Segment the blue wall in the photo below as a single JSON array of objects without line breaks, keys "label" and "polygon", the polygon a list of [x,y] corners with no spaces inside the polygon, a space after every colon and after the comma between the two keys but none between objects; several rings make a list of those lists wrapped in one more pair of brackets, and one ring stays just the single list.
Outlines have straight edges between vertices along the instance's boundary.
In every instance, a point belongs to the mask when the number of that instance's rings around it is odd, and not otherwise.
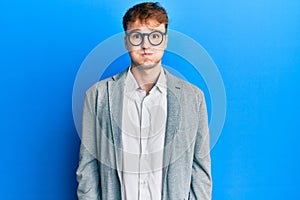
[{"label": "blue wall", "polygon": [[[298,83],[300,72],[300,1],[296,0],[200,1],[165,0],[160,3],[167,8],[170,18],[170,28],[188,35],[204,47],[217,65],[224,82],[227,98],[227,113],[223,132],[211,153],[214,185],[213,190],[213,199],[232,200],[275,199],[299,199],[300,164],[299,160],[300,148],[298,142],[300,138],[299,133],[300,91]],[[74,80],[82,62],[92,49],[109,37],[122,31],[121,19],[127,8],[140,1],[90,0],[13,1],[1,0],[0,7],[0,80],[1,134],[0,147],[1,157],[0,170],[1,174],[0,189],[1,199],[28,199],[32,200],[49,199],[76,199],[76,182],[75,173],[77,166],[80,141],[75,128],[72,113],[72,95]]]}]

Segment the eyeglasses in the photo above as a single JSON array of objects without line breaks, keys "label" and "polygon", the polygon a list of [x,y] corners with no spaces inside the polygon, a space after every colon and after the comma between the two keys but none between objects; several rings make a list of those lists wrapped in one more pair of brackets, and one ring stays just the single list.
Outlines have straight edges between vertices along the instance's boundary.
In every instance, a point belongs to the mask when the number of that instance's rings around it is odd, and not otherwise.
[{"label": "eyeglasses", "polygon": [[160,31],[154,31],[150,33],[142,33],[134,31],[132,32],[126,33],[126,35],[131,45],[136,46],[137,46],[141,45],[144,41],[144,37],[147,36],[149,43],[154,46],[157,46],[161,44],[164,38],[163,36],[167,34]]}]

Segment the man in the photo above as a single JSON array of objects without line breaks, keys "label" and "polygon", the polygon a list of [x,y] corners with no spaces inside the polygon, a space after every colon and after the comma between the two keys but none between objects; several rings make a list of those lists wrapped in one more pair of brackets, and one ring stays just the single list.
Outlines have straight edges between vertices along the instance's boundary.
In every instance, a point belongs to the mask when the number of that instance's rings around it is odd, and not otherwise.
[{"label": "man", "polygon": [[80,163],[77,171],[78,189],[78,196],[79,200],[109,199],[113,200],[122,199],[130,200],[187,199],[195,199],[204,200],[211,199],[211,172],[209,138],[206,106],[203,93],[196,87],[172,75],[163,68],[161,59],[167,46],[168,38],[167,31],[168,19],[166,11],[157,3],[148,2],[135,5],[127,11],[123,18],[123,25],[125,32],[124,42],[131,59],[131,65],[126,71],[97,83],[86,92],[83,115],[82,138],[80,153]]}]

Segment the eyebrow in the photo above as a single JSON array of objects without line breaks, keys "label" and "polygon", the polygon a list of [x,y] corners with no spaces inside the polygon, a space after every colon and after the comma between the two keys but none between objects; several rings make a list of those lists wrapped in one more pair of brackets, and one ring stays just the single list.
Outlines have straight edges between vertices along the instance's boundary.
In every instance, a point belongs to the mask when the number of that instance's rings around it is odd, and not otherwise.
[{"label": "eyebrow", "polygon": [[[133,30],[128,30],[126,31],[132,32],[137,31],[141,31],[143,29],[131,29]],[[163,30],[156,29],[152,29],[148,28],[148,30],[153,31],[161,31]]]}]

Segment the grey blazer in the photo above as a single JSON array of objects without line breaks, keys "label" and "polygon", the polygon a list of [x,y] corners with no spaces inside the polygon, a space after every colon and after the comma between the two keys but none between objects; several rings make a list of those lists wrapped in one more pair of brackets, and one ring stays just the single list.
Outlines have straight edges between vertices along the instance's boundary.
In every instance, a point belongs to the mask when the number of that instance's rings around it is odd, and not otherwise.
[{"label": "grey blazer", "polygon": [[[163,161],[163,179],[162,200],[179,200],[188,199],[207,200],[211,199],[212,184],[208,123],[206,106],[204,96],[201,90],[194,86],[172,75],[164,69],[166,75],[167,83],[167,118],[164,154]],[[79,200],[115,200],[122,199],[122,140],[121,136],[122,118],[123,90],[124,82],[127,72],[127,70],[119,74],[96,83],[86,93],[83,113],[82,132],[80,152],[80,162],[76,173],[78,184],[77,194]]]}]

